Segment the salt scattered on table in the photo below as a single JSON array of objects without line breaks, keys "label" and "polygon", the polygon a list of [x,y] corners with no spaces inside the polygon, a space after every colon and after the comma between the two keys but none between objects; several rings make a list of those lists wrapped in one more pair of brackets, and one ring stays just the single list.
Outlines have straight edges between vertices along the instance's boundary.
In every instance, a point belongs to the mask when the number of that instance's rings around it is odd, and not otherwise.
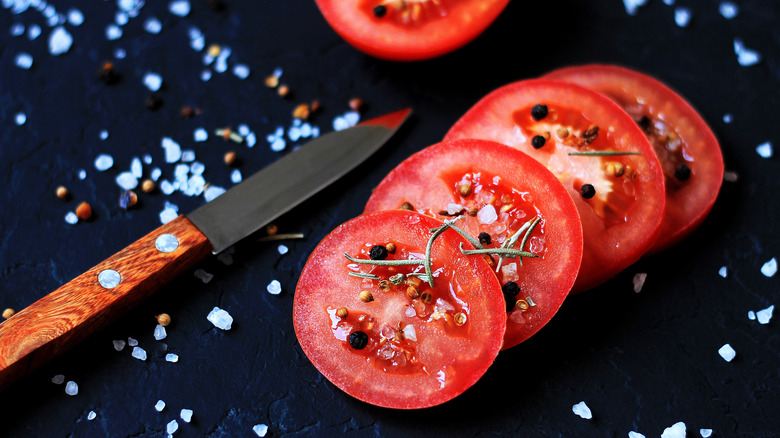
[{"label": "salt scattered on table", "polygon": [[25,113],[21,112],[20,112],[15,115],[15,123],[19,126],[23,125],[27,122],[27,117]]},{"label": "salt scattered on table", "polygon": [[647,2],[647,0],[623,0],[624,5],[626,12],[630,15],[636,15],[638,8],[645,5]]},{"label": "salt scattered on table", "polygon": [[176,0],[169,3],[169,11],[173,14],[180,17],[185,17],[190,13],[191,7],[190,2],[186,0]]},{"label": "salt scattered on table", "polygon": [[166,432],[170,435],[171,435],[177,431],[179,426],[177,420],[173,419],[175,420],[170,421],[166,426]]},{"label": "salt scattered on table", "polygon": [[285,149],[286,146],[286,142],[284,138],[278,137],[279,138],[275,138],[271,144],[271,150],[275,152],[279,152]]},{"label": "salt scattered on table", "polygon": [[719,9],[718,7],[719,12],[724,18],[729,19],[736,17],[739,11],[738,7],[735,3],[728,1],[724,1],[719,4]]},{"label": "salt scattered on table", "polygon": [[73,396],[77,395],[78,393],[78,385],[76,382],[72,381],[68,381],[66,384],[65,389],[66,394]]},{"label": "salt scattered on table", "polygon": [[642,434],[637,432],[631,431],[629,432],[628,433],[628,437],[631,438],[645,438],[645,435]]},{"label": "salt scattered on table", "polygon": [[768,277],[772,277],[776,274],[778,266],[777,265],[777,261],[774,257],[762,265],[761,272],[764,276]]},{"label": "salt scattered on table", "polygon": [[733,43],[734,51],[738,59],[738,63],[742,66],[751,66],[757,64],[761,59],[761,55],[756,51],[745,47],[741,39],[735,38]]},{"label": "salt scattered on table", "polygon": [[728,124],[732,122],[733,120],[733,116],[729,113],[727,113],[723,115],[723,122]]},{"label": "salt scattered on table", "polygon": [[718,271],[718,275],[722,277],[722,278],[726,278],[727,276],[727,268],[726,266],[722,266]]},{"label": "salt scattered on table", "polygon": [[115,179],[118,186],[125,190],[131,190],[135,189],[138,185],[138,178],[131,173],[133,172],[127,171],[119,174]]},{"label": "salt scattered on table", "polygon": [[224,188],[212,185],[211,185],[205,189],[203,195],[207,203],[223,194],[226,190]]},{"label": "salt scattered on table", "polygon": [[158,74],[153,72],[149,72],[144,75],[143,82],[144,84],[150,91],[155,92],[160,90],[163,81],[161,76]]},{"label": "salt scattered on table", "polygon": [[235,184],[242,182],[242,174],[240,170],[238,169],[233,169],[233,170],[230,177],[232,182]]},{"label": "salt scattered on table", "polygon": [[252,427],[252,429],[258,437],[265,437],[268,431],[268,426],[265,424],[258,424]]},{"label": "salt scattered on table", "polygon": [[774,305],[770,305],[770,306],[755,313],[757,319],[760,324],[768,324],[771,319],[773,315]]},{"label": "salt scattered on table", "polygon": [[749,311],[748,312],[748,319],[752,321],[756,319],[756,315],[755,311],[751,310]]},{"label": "salt scattered on table", "polygon": [[87,420],[91,421],[95,419],[97,415],[95,411],[90,411],[87,416]]},{"label": "salt scattered on table", "polygon": [[143,169],[141,161],[138,157],[134,157],[131,162],[130,170],[133,176],[137,178],[141,178],[142,176]]},{"label": "salt scattered on table", "polygon": [[109,136],[109,132],[106,130],[101,130],[99,134],[100,141],[101,140],[106,140]]},{"label": "salt scattered on table", "polygon": [[162,400],[158,400],[154,407],[158,412],[160,412],[164,409],[166,405],[164,401]]},{"label": "salt scattered on table", "polygon": [[277,280],[273,280],[268,284],[267,289],[267,291],[271,294],[276,295],[280,294],[281,290],[281,285],[279,281]]},{"label": "salt scattered on table", "polygon": [[73,42],[73,38],[69,32],[62,26],[58,26],[51,32],[48,42],[49,50],[51,54],[56,56],[68,52]]},{"label": "salt scattered on table", "polygon": [[178,161],[181,157],[182,153],[181,146],[176,142],[172,139],[168,137],[163,137],[161,142],[161,146],[165,151],[165,158],[167,163],[174,163]]},{"label": "salt scattered on table", "polygon": [[193,412],[192,410],[188,409],[182,409],[180,412],[180,418],[187,423],[190,423],[192,418]]},{"label": "salt scattered on table", "polygon": [[773,150],[772,143],[770,142],[764,142],[756,147],[756,153],[763,158],[771,158],[773,155]]},{"label": "salt scattered on table", "polygon": [[280,244],[277,249],[278,249],[279,254],[282,255],[286,254],[289,250],[288,247],[282,244]]},{"label": "salt scattered on table", "polygon": [[116,351],[122,351],[126,345],[126,342],[123,340],[113,340],[113,346]]},{"label": "salt scattered on table", "polygon": [[194,140],[196,142],[203,142],[207,140],[208,138],[208,133],[204,128],[200,127],[195,130],[193,134]]},{"label": "salt scattered on table", "polygon": [[665,429],[660,438],[686,438],[686,426],[684,422],[679,422]]},{"label": "salt scattered on table", "polygon": [[117,48],[114,52],[114,55],[116,59],[125,59],[126,55],[126,51],[125,50],[121,48]]},{"label": "salt scattered on table", "polygon": [[33,64],[33,59],[31,55],[25,52],[20,52],[15,58],[15,65],[18,67],[26,70],[31,68]]},{"label": "salt scattered on table", "polygon": [[70,211],[66,213],[65,218],[66,223],[73,225],[77,223],[78,221],[78,216],[72,211]]},{"label": "salt scattered on table", "polygon": [[123,26],[129,22],[129,19],[128,14],[125,13],[120,11],[115,14],[115,23],[120,26]]},{"label": "salt scattered on table", "polygon": [[703,428],[699,431],[702,438],[708,438],[712,436],[713,431],[714,430],[710,429]]},{"label": "salt scattered on table", "polygon": [[52,383],[59,385],[63,383],[64,383],[65,377],[63,374],[58,374],[54,376],[51,378]]},{"label": "salt scattered on table", "polygon": [[127,345],[131,347],[135,347],[135,346],[139,345],[137,340],[135,338],[129,337],[128,338]]},{"label": "salt scattered on table", "polygon": [[178,215],[178,206],[167,201],[163,210],[159,213],[159,217],[162,224],[165,224],[175,219]]},{"label": "salt scattered on table", "polygon": [[134,347],[132,352],[131,355],[135,358],[144,361],[147,359],[147,354],[145,350],[142,348],[138,346]]},{"label": "salt scattered on table", "polygon": [[165,327],[159,324],[156,325],[154,332],[154,338],[159,341],[167,337],[167,333]]},{"label": "salt scattered on table", "polygon": [[583,400],[582,401],[572,406],[572,411],[577,415],[584,419],[592,419],[592,413],[590,409]]},{"label": "salt scattered on table", "polygon": [[677,26],[682,27],[687,27],[690,22],[692,14],[690,9],[685,7],[676,7],[674,14],[674,19]]},{"label": "salt scattered on table", "polygon": [[101,154],[97,156],[94,162],[95,168],[99,171],[105,171],[109,169],[114,165],[114,161],[112,156],[107,154]]},{"label": "salt scattered on table", "polygon": [[41,34],[42,30],[40,26],[36,24],[31,24],[27,31],[27,36],[29,40],[34,40],[38,38]]},{"label": "salt scattered on table", "polygon": [[84,169],[80,169],[78,173],[78,176],[79,180],[85,180],[87,176],[87,174],[85,170]]},{"label": "salt scattered on table", "polygon": [[244,64],[238,64],[233,67],[233,74],[240,79],[247,79],[250,73],[250,70],[248,66]]},{"label": "salt scattered on table", "polygon": [[71,25],[76,26],[80,26],[84,21],[84,17],[83,13],[79,10],[74,8],[70,8],[67,13],[67,20]]},{"label": "salt scattered on table", "polygon": [[162,23],[155,17],[150,17],[145,20],[144,25],[144,29],[148,32],[152,34],[159,34],[162,29]]},{"label": "salt scattered on table", "polygon": [[112,41],[120,39],[122,37],[123,33],[122,29],[117,25],[112,23],[107,26],[105,30],[106,39]]},{"label": "salt scattered on table", "polygon": [[256,140],[256,135],[254,132],[250,132],[245,138],[245,142],[246,142],[248,148],[251,148],[255,146],[257,139]]},{"label": "salt scattered on table", "polygon": [[232,326],[233,320],[232,316],[224,310],[218,307],[214,307],[211,312],[207,315],[207,319],[216,327],[222,330],[230,330]]},{"label": "salt scattered on table", "polygon": [[642,289],[645,282],[646,281],[647,273],[638,273],[634,275],[633,280],[633,288],[635,293],[639,293]]},{"label": "salt scattered on table", "polygon": [[168,362],[174,363],[178,362],[179,358],[180,357],[176,354],[172,353],[168,353],[167,355],[166,353],[165,360]]},{"label": "salt scattered on table", "polygon": [[735,350],[727,343],[722,346],[718,351],[718,352],[722,358],[728,362],[730,362],[735,358],[736,354]]},{"label": "salt scattered on table", "polygon": [[10,34],[13,36],[20,36],[25,33],[25,28],[24,24],[20,23],[15,23],[11,26],[10,30]]}]

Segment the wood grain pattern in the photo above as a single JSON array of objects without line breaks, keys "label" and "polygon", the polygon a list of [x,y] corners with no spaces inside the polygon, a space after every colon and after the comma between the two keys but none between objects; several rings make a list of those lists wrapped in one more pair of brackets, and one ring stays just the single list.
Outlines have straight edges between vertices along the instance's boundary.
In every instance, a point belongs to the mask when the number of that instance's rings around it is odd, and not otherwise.
[{"label": "wood grain pattern", "polygon": [[[17,313],[0,325],[0,390],[81,341],[148,297],[159,288],[209,254],[212,248],[206,237],[183,215],[160,227],[66,284]],[[98,283],[98,274],[106,269],[113,269],[121,274],[121,283],[109,290]],[[162,234],[170,234],[176,237],[179,243],[174,251],[167,253],[159,251],[155,246],[155,240]]]}]

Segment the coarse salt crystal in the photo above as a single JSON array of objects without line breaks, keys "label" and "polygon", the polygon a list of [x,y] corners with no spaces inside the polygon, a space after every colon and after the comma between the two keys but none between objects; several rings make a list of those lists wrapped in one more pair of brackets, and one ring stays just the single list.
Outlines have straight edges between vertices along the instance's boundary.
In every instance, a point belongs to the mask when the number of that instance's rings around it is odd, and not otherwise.
[{"label": "coarse salt crystal", "polygon": [[76,382],[72,381],[68,381],[66,385],[65,390],[66,394],[73,396],[77,395],[78,393],[78,386]]},{"label": "coarse salt crystal", "polygon": [[733,117],[731,114],[727,113],[723,115],[723,122],[728,124],[732,122],[733,121]]},{"label": "coarse salt crystal", "polygon": [[734,2],[724,1],[719,4],[719,12],[724,18],[729,19],[736,17],[739,11],[738,7]]},{"label": "coarse salt crystal", "polygon": [[162,23],[155,17],[149,17],[144,23],[144,29],[148,32],[152,34],[159,34],[162,29]]},{"label": "coarse salt crystal", "polygon": [[676,7],[674,14],[674,19],[676,24],[680,27],[687,27],[690,22],[691,16],[691,11],[689,8],[681,7]]},{"label": "coarse salt crystal", "polygon": [[147,354],[145,350],[142,348],[138,346],[134,347],[132,352],[131,355],[135,358],[144,361],[147,359]]},{"label": "coarse salt crystal", "polygon": [[194,139],[194,141],[198,142],[202,142],[207,140],[208,138],[208,134],[206,130],[204,128],[200,127],[195,130],[193,135]]},{"label": "coarse salt crystal", "polygon": [[634,291],[635,293],[639,293],[642,289],[645,282],[646,281],[647,273],[638,273],[634,275],[633,280],[633,285]]},{"label": "coarse salt crystal", "polygon": [[751,49],[746,48],[741,40],[742,39],[734,39],[733,47],[738,59],[738,63],[742,66],[751,66],[756,64],[761,61],[761,56],[758,52]]},{"label": "coarse salt crystal", "polygon": [[23,125],[27,122],[27,117],[25,113],[21,112],[20,112],[15,115],[15,123],[19,126]]},{"label": "coarse salt crystal", "polygon": [[238,169],[234,169],[231,173],[230,177],[232,182],[235,184],[242,182],[242,174],[240,170]]},{"label": "coarse salt crystal", "polygon": [[95,168],[99,171],[105,171],[109,169],[113,166],[114,162],[113,157],[107,154],[101,154],[95,159],[94,164]]},{"label": "coarse salt crystal", "polygon": [[166,353],[165,360],[168,362],[176,363],[179,359],[179,356],[176,354],[172,353],[168,353],[167,355]]},{"label": "coarse salt crystal", "polygon": [[686,426],[684,422],[679,422],[665,429],[660,438],[686,438]]},{"label": "coarse salt crystal", "polygon": [[165,207],[159,214],[159,216],[161,223],[165,224],[169,222],[178,217],[178,206],[172,203],[166,202]]},{"label": "coarse salt crystal", "polygon": [[268,431],[268,426],[265,424],[258,424],[252,427],[252,429],[258,437],[265,437]]},{"label": "coarse salt crystal", "polygon": [[134,347],[140,344],[138,342],[135,338],[130,337],[128,337],[127,345],[131,347]]},{"label": "coarse salt crystal", "polygon": [[106,130],[101,130],[99,134],[99,138],[102,140],[106,140],[109,136],[109,132]]},{"label": "coarse salt crystal", "polygon": [[115,23],[120,26],[123,26],[129,22],[129,15],[123,12],[117,12],[115,15]]},{"label": "coarse salt crystal", "polygon": [[718,351],[718,352],[722,358],[728,362],[730,362],[735,358],[736,354],[735,350],[729,345],[731,344],[724,344]]},{"label": "coarse salt crystal", "polygon": [[756,153],[763,158],[771,158],[773,155],[773,150],[772,143],[770,142],[764,142],[756,147]]},{"label": "coarse salt crystal", "polygon": [[226,190],[224,188],[212,185],[211,185],[205,189],[203,195],[207,203],[223,194]]},{"label": "coarse salt crystal", "polygon": [[415,328],[412,324],[408,324],[404,327],[403,331],[405,339],[407,339],[413,341],[417,341],[416,332]]},{"label": "coarse salt crystal", "polygon": [[718,271],[718,275],[722,277],[722,278],[726,278],[727,276],[727,268],[726,266],[722,266]]},{"label": "coarse salt crystal", "polygon": [[158,412],[160,412],[164,409],[166,405],[164,401],[162,400],[158,400],[154,407]]},{"label": "coarse salt crystal", "polygon": [[256,138],[256,134],[253,132],[249,132],[245,138],[245,142],[246,142],[248,148],[253,148],[256,143],[257,139]]},{"label": "coarse salt crystal", "polygon": [[201,80],[205,82],[210,80],[212,76],[212,72],[209,70],[203,70],[200,76]]},{"label": "coarse salt crystal", "polygon": [[110,24],[105,28],[105,33],[106,39],[112,41],[120,39],[122,37],[123,33],[122,29],[118,25],[114,24]]},{"label": "coarse salt crystal", "polygon": [[628,437],[631,438],[645,438],[645,435],[642,434],[637,432],[631,431],[629,432],[628,433]]},{"label": "coarse salt crystal", "polygon": [[162,137],[161,145],[165,151],[165,158],[167,163],[174,163],[178,161],[181,157],[182,153],[180,145],[172,139],[168,137]]},{"label": "coarse salt crystal", "polygon": [[42,31],[41,27],[36,24],[34,24],[29,27],[27,32],[27,36],[29,40],[35,40],[42,32]]},{"label": "coarse salt crystal", "polygon": [[159,324],[156,325],[154,332],[154,338],[157,340],[161,340],[167,337],[167,333],[165,327]]},{"label": "coarse salt crystal", "polygon": [[15,65],[20,68],[25,69],[30,69],[33,64],[33,59],[31,55],[27,53],[23,52],[18,54],[15,58]]},{"label": "coarse salt crystal", "polygon": [[142,176],[143,169],[141,161],[138,157],[134,157],[131,162],[131,165],[130,170],[133,176],[137,178],[141,178]]},{"label": "coarse salt crystal", "polygon": [[192,410],[188,409],[182,409],[180,412],[180,418],[187,423],[190,423],[192,418],[193,412]]},{"label": "coarse salt crystal", "polygon": [[707,429],[703,428],[699,431],[702,438],[708,438],[712,436],[713,430],[711,429]]},{"label": "coarse salt crystal", "polygon": [[59,385],[60,384],[64,383],[65,376],[63,374],[60,374],[53,376],[52,380],[51,378],[52,383]]},{"label": "coarse salt crystal", "polygon": [[138,177],[134,176],[132,172],[126,171],[128,172],[123,172],[118,175],[115,180],[118,185],[125,190],[131,190],[135,189],[138,185]]},{"label": "coarse salt crystal", "polygon": [[176,187],[170,182],[166,180],[162,180],[160,184],[160,189],[164,195],[171,195],[176,189]]},{"label": "coarse salt crystal", "polygon": [[191,7],[189,1],[185,0],[177,0],[169,3],[169,11],[173,14],[178,16],[183,17],[187,16],[190,12]]},{"label": "coarse salt crystal", "polygon": [[77,223],[78,221],[78,216],[72,211],[70,211],[66,213],[65,218],[66,223],[73,225]]},{"label": "coarse salt crystal", "polygon": [[267,289],[267,291],[271,294],[276,295],[280,294],[281,290],[281,285],[279,281],[277,280],[273,280],[268,284]]},{"label": "coarse salt crystal", "polygon": [[80,26],[84,21],[84,17],[83,13],[79,10],[74,8],[70,8],[67,13],[67,19],[70,24],[74,26]]},{"label": "coarse salt crystal", "polygon": [[232,326],[233,320],[232,316],[226,311],[218,307],[214,307],[211,312],[207,315],[207,319],[216,327],[222,330],[230,330]]},{"label": "coarse salt crystal", "polygon": [[73,40],[73,38],[69,32],[62,26],[57,26],[52,32],[49,38],[48,43],[50,54],[57,56],[66,53],[71,47]]},{"label": "coarse salt crystal", "polygon": [[761,266],[761,272],[764,276],[768,277],[772,277],[776,274],[777,270],[777,263],[776,258],[772,258]]},{"label": "coarse salt crystal", "polygon": [[245,79],[249,76],[250,72],[250,71],[249,67],[243,64],[238,64],[233,67],[233,71],[234,75],[240,79]]},{"label": "coarse salt crystal", "polygon": [[647,0],[623,0],[624,5],[626,12],[630,15],[636,15],[637,9],[642,6],[644,6],[647,2]]},{"label": "coarse salt crystal", "polygon": [[90,411],[87,416],[87,420],[89,420],[90,421],[95,419],[97,415],[95,411]]},{"label": "coarse salt crystal", "polygon": [[126,342],[123,340],[113,340],[113,346],[116,351],[122,351],[126,345]]},{"label": "coarse salt crystal", "polygon": [[10,33],[13,36],[21,36],[25,31],[25,26],[20,23],[16,23],[11,26]]},{"label": "coarse salt crystal", "polygon": [[85,170],[84,169],[80,169],[78,173],[78,178],[81,180],[85,180],[87,176],[87,174]]},{"label": "coarse salt crystal", "polygon": [[751,310],[749,311],[748,312],[748,319],[750,320],[754,320],[756,319],[756,315],[755,311]]},{"label": "coarse salt crystal", "polygon": [[517,263],[511,262],[513,263],[506,263],[501,267],[503,282],[513,281],[518,281],[519,279],[518,271],[517,267]]},{"label": "coarse salt crystal", "polygon": [[495,208],[492,204],[487,204],[477,213],[477,217],[480,223],[485,224],[491,224],[496,221],[498,217]]},{"label": "coarse salt crystal", "polygon": [[271,144],[271,147],[272,151],[277,152],[284,150],[286,146],[286,142],[284,138],[278,137],[280,138],[276,138]]},{"label": "coarse salt crystal", "polygon": [[159,91],[162,85],[162,78],[158,73],[149,72],[144,76],[143,81],[144,85],[151,91],[154,92]]},{"label": "coarse salt crystal", "polygon": [[179,426],[177,420],[173,420],[166,424],[166,432],[170,435],[171,435],[177,431]]},{"label": "coarse salt crystal", "polygon": [[279,244],[277,248],[278,252],[282,255],[286,254],[289,250],[290,249],[286,246],[282,244]]},{"label": "coarse salt crystal", "polygon": [[771,319],[773,315],[774,305],[770,305],[770,306],[766,308],[756,312],[755,315],[757,319],[760,324],[768,324]]},{"label": "coarse salt crystal", "polygon": [[572,411],[577,415],[584,419],[592,419],[592,413],[590,409],[583,400],[572,407]]}]

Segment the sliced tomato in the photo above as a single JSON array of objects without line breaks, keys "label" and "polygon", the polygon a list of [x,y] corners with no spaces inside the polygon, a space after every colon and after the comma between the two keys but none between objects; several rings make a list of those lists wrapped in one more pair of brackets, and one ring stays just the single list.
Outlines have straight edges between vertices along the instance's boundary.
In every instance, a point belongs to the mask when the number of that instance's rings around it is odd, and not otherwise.
[{"label": "sliced tomato", "polygon": [[717,138],[698,112],[680,95],[658,80],[633,70],[616,66],[595,64],[565,68],[553,71],[544,77],[576,83],[602,93],[623,107],[640,126],[648,138],[662,164],[666,186],[666,206],[660,234],[650,251],[655,252],[668,248],[692,232],[705,218],[714,204],[723,180],[724,166],[722,154]]},{"label": "sliced tomato", "polygon": [[[480,100],[451,128],[445,139],[478,138],[497,141],[527,153],[554,173],[570,193],[580,214],[584,235],[583,262],[573,290],[579,292],[599,285],[638,260],[652,245],[658,235],[665,203],[663,174],[660,164],[647,139],[632,118],[616,104],[601,94],[577,85],[558,81],[537,79],[517,82],[497,89]],[[582,153],[623,155],[573,155]]]},{"label": "sliced tomato", "polygon": [[367,54],[388,60],[409,61],[428,59],[450,52],[468,43],[484,31],[496,18],[508,4],[508,0],[315,0],[327,23],[347,42]]},{"label": "sliced tomato", "polygon": [[[423,260],[434,228],[444,225],[439,221],[410,211],[387,211],[364,215],[344,223],[324,238],[311,255],[302,272],[296,290],[293,309],[295,331],[303,351],[319,371],[336,386],[356,398],[375,405],[403,409],[421,408],[440,404],[458,395],[474,384],[493,362],[501,347],[506,321],[504,302],[498,282],[487,263],[479,256],[465,255],[460,251],[474,248],[451,228],[434,239],[430,247],[433,288],[428,282],[423,265],[381,266],[364,263],[373,260]],[[375,278],[362,278],[352,275],[369,275]]]},{"label": "sliced tomato", "polygon": [[[484,140],[457,140],[433,145],[411,156],[390,172],[374,191],[367,204],[366,211],[397,209],[410,209],[441,220],[460,218],[454,225],[476,239],[485,248],[493,249],[507,247],[536,254],[536,258],[501,258],[497,255],[486,256],[506,294],[507,327],[503,348],[509,348],[529,338],[553,317],[572,288],[582,259],[583,245],[581,225],[575,205],[565,189],[551,172],[527,155],[498,143]],[[508,241],[517,233],[517,238],[511,246]]]}]

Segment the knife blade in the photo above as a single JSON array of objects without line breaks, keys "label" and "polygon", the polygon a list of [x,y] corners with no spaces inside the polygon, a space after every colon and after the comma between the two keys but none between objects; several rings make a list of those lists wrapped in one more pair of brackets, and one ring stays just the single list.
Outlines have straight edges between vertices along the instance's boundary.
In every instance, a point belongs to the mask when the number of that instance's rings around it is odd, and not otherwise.
[{"label": "knife blade", "polygon": [[351,128],[322,135],[278,160],[186,216],[182,215],[158,228],[14,315],[0,324],[0,390],[72,347],[154,293],[158,289],[211,253],[219,253],[258,230],[336,180],[365,160],[390,138],[410,115],[408,108],[363,122]]}]

